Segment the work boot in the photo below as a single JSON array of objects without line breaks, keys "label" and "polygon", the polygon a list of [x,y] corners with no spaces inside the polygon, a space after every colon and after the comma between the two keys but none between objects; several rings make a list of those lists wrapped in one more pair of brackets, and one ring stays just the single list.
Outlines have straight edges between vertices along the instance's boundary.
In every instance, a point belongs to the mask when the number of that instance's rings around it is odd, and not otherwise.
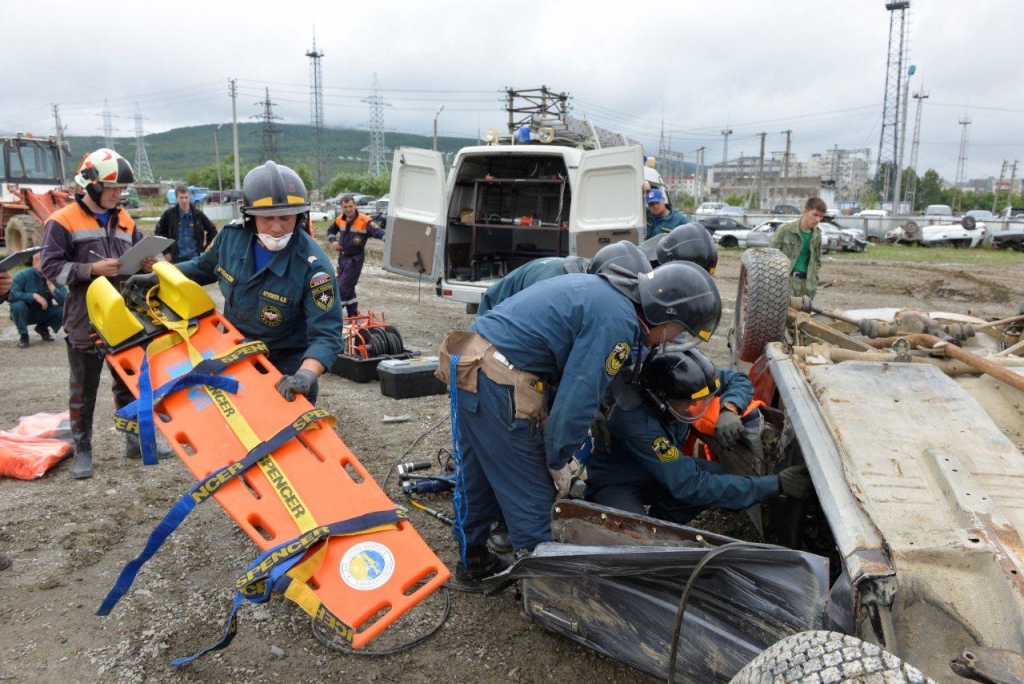
[{"label": "work boot", "polygon": [[[126,458],[133,459],[140,459],[142,456],[141,442],[139,436],[131,433],[126,433],[125,449],[124,454]],[[173,452],[169,447],[163,446],[158,440],[157,445],[156,454],[158,459],[162,459],[172,456]]]},{"label": "work boot", "polygon": [[495,553],[502,554],[507,554],[512,553],[513,549],[509,538],[507,525],[502,518],[492,525],[487,544],[488,548]]},{"label": "work boot", "polygon": [[6,553],[0,552],[0,571],[5,570],[11,567],[13,563],[12,557]]},{"label": "work boot", "polygon": [[49,331],[47,326],[41,324],[34,327],[35,331],[39,334],[43,341],[50,342],[54,342],[54,337],[50,335]]},{"label": "work boot", "polygon": [[92,458],[91,449],[76,449],[74,458],[71,470],[71,474],[74,479],[85,479],[89,478],[93,475]]},{"label": "work boot", "polygon": [[17,344],[18,348],[26,348],[30,346],[30,342],[28,334],[23,334],[19,336],[19,340]]},{"label": "work boot", "polygon": [[473,584],[485,578],[501,572],[508,568],[508,564],[498,556],[490,552],[486,545],[468,545],[466,549],[466,564],[460,560],[456,566],[455,573],[456,579],[462,584]]}]

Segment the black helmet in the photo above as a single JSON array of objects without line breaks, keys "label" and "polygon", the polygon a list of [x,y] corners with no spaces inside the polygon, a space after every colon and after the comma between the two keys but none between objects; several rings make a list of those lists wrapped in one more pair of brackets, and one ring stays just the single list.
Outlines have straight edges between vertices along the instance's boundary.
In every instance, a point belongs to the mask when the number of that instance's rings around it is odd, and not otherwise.
[{"label": "black helmet", "polygon": [[660,233],[640,243],[639,248],[644,255],[655,268],[658,264],[658,252],[657,247],[666,236],[666,233]]},{"label": "black helmet", "polygon": [[266,163],[251,170],[245,177],[242,188],[243,196],[243,213],[249,216],[282,216],[304,214],[308,212],[310,208],[307,191],[303,181],[292,169],[268,160]]},{"label": "black helmet", "polygon": [[722,308],[720,294],[710,274],[692,262],[676,261],[659,266],[649,273],[639,276],[638,283],[641,313],[644,320],[651,327],[670,322],[678,322],[684,329],[685,333],[699,341],[709,339],[718,325]]},{"label": "black helmet", "polygon": [[636,275],[651,272],[652,268],[648,260],[637,246],[627,241],[620,241],[601,248],[592,259],[586,272],[590,274],[600,274],[608,271],[610,267],[614,265],[619,273],[626,273]]},{"label": "black helmet", "polygon": [[683,349],[670,347],[662,351],[652,350],[643,361],[637,382],[642,397],[667,417],[672,417],[691,424],[705,414],[720,386],[720,381],[714,365],[704,353],[694,347]]},{"label": "black helmet", "polygon": [[705,269],[709,273],[713,275],[718,261],[718,250],[708,230],[699,223],[688,223],[672,229],[656,246],[656,260],[660,265],[673,261],[689,261]]}]

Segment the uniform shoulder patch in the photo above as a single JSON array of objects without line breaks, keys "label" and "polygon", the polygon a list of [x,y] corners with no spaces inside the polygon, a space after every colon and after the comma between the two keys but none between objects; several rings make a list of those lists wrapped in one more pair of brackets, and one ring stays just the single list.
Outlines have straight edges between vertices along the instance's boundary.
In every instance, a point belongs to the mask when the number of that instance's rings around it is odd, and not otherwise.
[{"label": "uniform shoulder patch", "polygon": [[671,462],[680,459],[680,450],[664,436],[659,436],[652,442],[651,447],[658,459],[663,462]]},{"label": "uniform shoulder patch", "polygon": [[617,374],[630,358],[630,345],[626,342],[618,342],[606,359],[605,366],[606,373],[612,376],[618,375]]},{"label": "uniform shoulder patch", "polygon": [[334,284],[330,275],[323,271],[319,271],[314,274],[310,280],[310,290],[313,301],[317,307],[324,311],[328,311],[334,306],[335,300],[335,293]]}]

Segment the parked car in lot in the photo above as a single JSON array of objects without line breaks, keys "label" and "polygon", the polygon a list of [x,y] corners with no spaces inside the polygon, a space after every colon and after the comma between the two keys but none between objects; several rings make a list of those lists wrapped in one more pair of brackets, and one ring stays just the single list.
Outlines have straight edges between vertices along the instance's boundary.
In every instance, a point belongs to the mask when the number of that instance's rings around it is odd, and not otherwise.
[{"label": "parked car in lot", "polygon": [[716,215],[720,209],[726,206],[726,204],[721,202],[704,202],[695,210],[694,215],[695,219],[699,221],[700,219]]},{"label": "parked car in lot", "polygon": [[321,208],[312,208],[309,213],[310,221],[316,222],[325,221],[332,219],[336,216],[333,210],[329,211]]},{"label": "parked car in lot", "polygon": [[746,248],[764,247],[768,247],[777,228],[789,221],[782,219],[771,219],[760,224],[751,230],[746,237]]},{"label": "parked car in lot", "polygon": [[996,216],[991,211],[985,210],[972,210],[965,213],[963,217],[971,217],[977,222],[991,221],[996,220]]},{"label": "parked car in lot", "polygon": [[819,224],[823,234],[822,249],[823,253],[842,252],[862,252],[866,250],[867,240],[857,234],[858,232],[852,229],[843,229],[836,224],[824,221]]},{"label": "parked car in lot", "polygon": [[748,231],[752,228],[733,217],[721,216],[706,217],[698,222],[705,227],[713,236],[718,230],[735,231],[741,231],[746,230]]},{"label": "parked car in lot", "polygon": [[858,218],[884,218],[888,216],[888,211],[883,209],[865,209],[853,214],[853,217]]},{"label": "parked car in lot", "polygon": [[1008,249],[1018,251],[1024,251],[1024,227],[1013,227],[1005,230],[992,232],[990,239],[991,244],[994,248],[1001,249]]},{"label": "parked car in lot", "polygon": [[770,213],[774,215],[798,215],[802,213],[796,206],[783,204],[780,204],[773,207]]},{"label": "parked car in lot", "polygon": [[900,226],[886,233],[886,239],[890,241],[902,241],[917,242],[926,246],[978,247],[984,241],[987,234],[986,228],[981,224],[976,224],[971,220],[965,219],[963,223],[927,225],[923,226],[915,226],[915,230],[909,232],[906,226]]}]

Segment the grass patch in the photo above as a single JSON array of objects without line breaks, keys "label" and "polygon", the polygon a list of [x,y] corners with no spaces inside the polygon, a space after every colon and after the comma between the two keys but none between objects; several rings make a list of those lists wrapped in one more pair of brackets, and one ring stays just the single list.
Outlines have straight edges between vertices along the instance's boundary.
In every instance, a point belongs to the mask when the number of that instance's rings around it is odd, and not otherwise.
[{"label": "grass patch", "polygon": [[836,253],[828,256],[842,261],[873,260],[884,260],[898,262],[976,264],[1003,264],[1019,266],[1023,260],[1020,253],[1007,250],[1000,250],[986,247],[970,248],[935,247],[924,247],[917,245],[898,245],[880,244],[870,246],[864,253]]}]

